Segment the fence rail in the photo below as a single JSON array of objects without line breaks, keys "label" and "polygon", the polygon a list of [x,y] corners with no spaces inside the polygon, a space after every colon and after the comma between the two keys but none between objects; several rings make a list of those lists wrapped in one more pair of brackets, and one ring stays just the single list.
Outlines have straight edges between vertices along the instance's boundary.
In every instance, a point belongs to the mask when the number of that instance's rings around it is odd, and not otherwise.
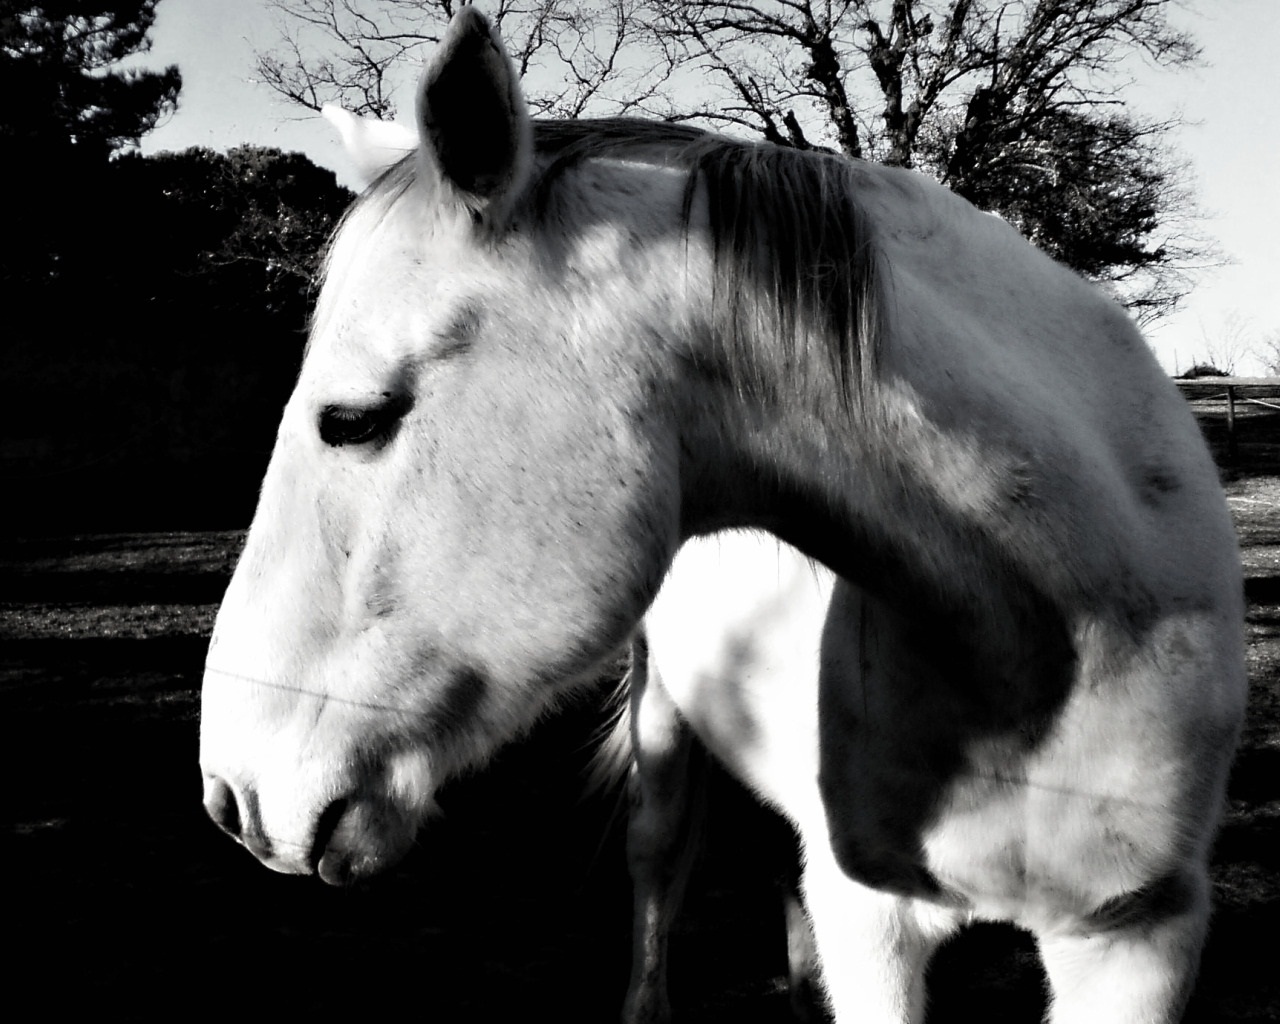
[{"label": "fence rail", "polygon": [[1217,400],[1226,402],[1226,422],[1228,445],[1228,458],[1234,461],[1237,455],[1236,422],[1236,404],[1241,403],[1259,406],[1280,412],[1280,377],[1253,378],[1241,377],[1201,377],[1192,379],[1176,379],[1174,383],[1188,400]]}]

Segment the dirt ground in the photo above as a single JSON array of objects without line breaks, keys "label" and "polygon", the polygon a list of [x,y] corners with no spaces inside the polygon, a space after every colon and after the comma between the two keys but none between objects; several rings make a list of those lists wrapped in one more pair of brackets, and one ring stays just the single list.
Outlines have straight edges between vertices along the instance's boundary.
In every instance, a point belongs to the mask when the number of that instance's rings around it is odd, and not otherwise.
[{"label": "dirt ground", "polygon": [[[238,532],[13,538],[0,542],[0,840],[8,878],[4,900],[9,1019],[72,1013],[152,1022],[191,1012],[261,1019],[283,1013],[347,1018],[410,1005],[426,1020],[457,1022],[539,1019],[598,1024],[616,1019],[628,969],[629,899],[616,801],[582,797],[580,778],[599,713],[589,703],[548,723],[481,774],[450,786],[441,798],[444,814],[423,835],[415,853],[388,877],[344,891],[269,873],[204,818],[196,760],[200,670],[209,629],[241,539]],[[1189,1022],[1280,1020],[1274,937],[1280,930],[1280,416],[1251,412],[1240,421],[1240,457],[1222,473],[1241,539],[1246,577],[1251,707],[1214,861],[1216,914]],[[781,906],[774,885],[788,858],[789,833],[727,780],[713,786],[708,837],[673,950],[672,995],[679,1019],[687,1021],[788,1022]],[[1045,1003],[1032,942],[1012,929],[983,925],[944,948],[930,971],[931,1021],[1037,1021]],[[1198,410],[1207,435],[1225,461],[1222,410],[1205,403]]]}]

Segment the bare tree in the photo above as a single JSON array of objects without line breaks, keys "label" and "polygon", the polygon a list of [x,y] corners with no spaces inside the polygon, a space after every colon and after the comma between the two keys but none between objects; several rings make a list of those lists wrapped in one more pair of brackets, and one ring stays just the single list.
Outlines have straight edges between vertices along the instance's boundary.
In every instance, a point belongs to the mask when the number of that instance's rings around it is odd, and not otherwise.
[{"label": "bare tree", "polygon": [[[632,113],[700,123],[801,148],[823,148],[928,172],[984,209],[998,212],[1051,254],[1113,289],[1141,321],[1170,313],[1190,289],[1190,274],[1217,261],[1217,251],[1194,231],[1196,212],[1185,169],[1169,151],[1166,139],[1178,122],[1145,120],[1125,106],[1123,61],[1135,57],[1171,70],[1188,67],[1200,58],[1196,43],[1167,20],[1175,0],[586,0],[496,0],[487,6],[523,76],[534,111],[555,116]],[[456,0],[271,0],[285,31],[279,48],[259,56],[259,74],[270,87],[313,110],[328,100],[385,118],[395,110],[396,85],[410,78],[456,6]]]},{"label": "bare tree", "polygon": [[822,147],[928,172],[982,208],[1000,213],[1046,251],[1096,280],[1110,285],[1141,321],[1169,313],[1189,290],[1192,271],[1217,262],[1217,252],[1193,229],[1196,213],[1186,172],[1164,143],[1175,121],[1145,121],[1125,108],[1121,62],[1135,55],[1164,68],[1184,68],[1198,61],[1198,47],[1168,23],[1169,0],[754,0],[656,0],[654,30],[678,67],[697,67],[707,83],[695,106],[674,104],[662,114],[748,128],[777,143]]},{"label": "bare tree", "polygon": [[[390,120],[427,54],[460,4],[457,0],[269,0],[280,26],[281,40],[275,49],[256,53],[258,77],[274,91],[313,111],[330,101],[356,112]],[[655,72],[654,62],[634,63],[643,48],[637,0],[498,0],[488,8],[525,83],[531,108],[543,116],[580,117],[595,103],[605,103],[612,111],[623,113],[640,108],[662,85],[666,77]]]},{"label": "bare tree", "polygon": [[1252,354],[1261,365],[1264,373],[1269,376],[1280,377],[1280,329],[1272,329],[1260,337],[1250,350]]},{"label": "bare tree", "polygon": [[1232,310],[1225,314],[1217,326],[1211,333],[1201,322],[1200,329],[1201,340],[1193,360],[1193,366],[1209,366],[1230,375],[1235,374],[1238,362],[1251,351],[1253,329],[1248,317],[1238,310]]}]

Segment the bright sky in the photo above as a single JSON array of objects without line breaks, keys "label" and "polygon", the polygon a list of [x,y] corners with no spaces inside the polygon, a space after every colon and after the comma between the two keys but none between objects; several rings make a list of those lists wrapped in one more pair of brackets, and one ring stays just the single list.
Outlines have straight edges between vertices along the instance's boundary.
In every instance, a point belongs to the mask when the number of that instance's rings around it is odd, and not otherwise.
[{"label": "bright sky", "polygon": [[[1181,312],[1157,325],[1148,335],[1163,364],[1173,372],[1211,354],[1210,347],[1232,329],[1245,339],[1280,331],[1280,186],[1276,185],[1280,156],[1280,71],[1274,57],[1280,46],[1280,0],[1188,0],[1176,22],[1203,45],[1206,67],[1174,74],[1139,67],[1129,101],[1144,114],[1163,116],[1180,112],[1187,121],[1172,140],[1192,168],[1202,209],[1209,215],[1202,225],[1234,263],[1203,273]],[[354,186],[352,171],[326,122],[276,98],[270,90],[253,82],[253,50],[270,48],[279,36],[264,0],[161,0],[153,36],[154,46],[147,65],[178,64],[185,78],[177,115],[142,141],[145,153],[201,145],[220,150],[246,143],[303,151],[317,163],[338,171],[340,179]],[[1234,353],[1238,373],[1259,372],[1258,364],[1246,353]]]}]

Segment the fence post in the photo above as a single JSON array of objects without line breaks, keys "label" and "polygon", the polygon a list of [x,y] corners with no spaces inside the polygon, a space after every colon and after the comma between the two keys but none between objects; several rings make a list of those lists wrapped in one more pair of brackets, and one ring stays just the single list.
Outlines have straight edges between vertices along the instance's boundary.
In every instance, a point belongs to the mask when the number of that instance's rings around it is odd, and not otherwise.
[{"label": "fence post", "polygon": [[1235,390],[1233,385],[1226,385],[1227,406],[1228,462],[1235,463],[1237,456],[1237,442],[1235,428]]}]

